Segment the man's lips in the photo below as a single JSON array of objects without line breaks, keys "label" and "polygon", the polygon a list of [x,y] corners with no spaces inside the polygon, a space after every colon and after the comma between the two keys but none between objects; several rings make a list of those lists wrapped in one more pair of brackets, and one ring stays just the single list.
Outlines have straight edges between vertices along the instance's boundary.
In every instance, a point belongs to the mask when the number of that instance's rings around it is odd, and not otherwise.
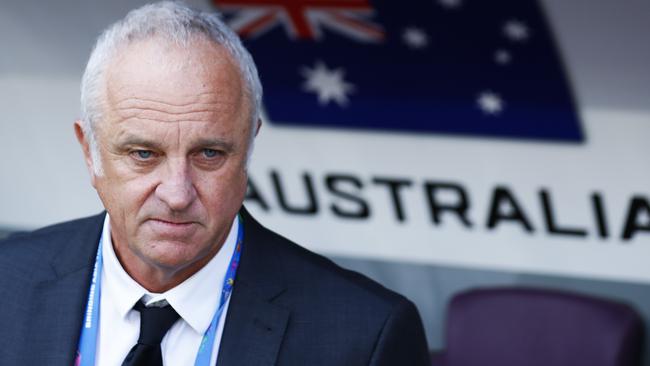
[{"label": "man's lips", "polygon": [[189,236],[195,231],[197,223],[196,221],[174,220],[163,219],[159,218],[151,218],[146,221],[149,226],[153,231],[159,234],[167,236],[180,237]]},{"label": "man's lips", "polygon": [[171,225],[178,225],[180,226],[185,225],[189,225],[195,223],[194,221],[186,221],[170,220],[155,218],[148,219],[150,220],[164,224]]}]

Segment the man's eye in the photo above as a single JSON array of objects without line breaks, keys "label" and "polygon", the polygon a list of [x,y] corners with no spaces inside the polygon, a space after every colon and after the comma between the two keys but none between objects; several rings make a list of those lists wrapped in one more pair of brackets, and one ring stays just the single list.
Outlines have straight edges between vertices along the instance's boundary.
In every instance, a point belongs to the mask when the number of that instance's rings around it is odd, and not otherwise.
[{"label": "man's eye", "polygon": [[151,159],[149,158],[153,157],[153,152],[149,150],[137,150],[132,153],[135,154],[135,157],[142,160]]},{"label": "man's eye", "polygon": [[203,148],[202,154],[203,152],[204,157],[209,158],[213,158],[218,156],[219,154],[220,153],[216,150],[212,149],[206,149],[208,148],[204,149]]}]

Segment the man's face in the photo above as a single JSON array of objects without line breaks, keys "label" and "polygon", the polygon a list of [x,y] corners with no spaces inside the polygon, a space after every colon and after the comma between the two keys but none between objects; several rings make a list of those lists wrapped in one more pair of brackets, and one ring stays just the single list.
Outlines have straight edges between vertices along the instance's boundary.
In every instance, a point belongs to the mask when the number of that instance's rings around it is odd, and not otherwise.
[{"label": "man's face", "polygon": [[247,178],[245,167],[250,131],[249,106],[238,68],[223,49],[203,39],[196,39],[185,47],[158,40],[139,41],[123,48],[109,66],[106,79],[107,95],[103,118],[96,130],[103,170],[103,175],[93,177],[93,184],[110,216],[112,238],[116,252],[127,272],[141,274],[156,268],[174,274],[196,272],[220,249],[244,197]]}]

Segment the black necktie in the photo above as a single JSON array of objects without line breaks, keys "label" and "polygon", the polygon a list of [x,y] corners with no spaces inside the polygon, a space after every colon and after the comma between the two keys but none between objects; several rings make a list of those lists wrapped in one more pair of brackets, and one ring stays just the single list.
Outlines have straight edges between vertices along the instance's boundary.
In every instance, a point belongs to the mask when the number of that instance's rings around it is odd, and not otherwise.
[{"label": "black necktie", "polygon": [[163,366],[160,343],[169,329],[179,317],[175,310],[169,305],[162,307],[146,307],[142,302],[138,302],[133,308],[140,312],[140,334],[137,343],[130,351],[121,366]]}]

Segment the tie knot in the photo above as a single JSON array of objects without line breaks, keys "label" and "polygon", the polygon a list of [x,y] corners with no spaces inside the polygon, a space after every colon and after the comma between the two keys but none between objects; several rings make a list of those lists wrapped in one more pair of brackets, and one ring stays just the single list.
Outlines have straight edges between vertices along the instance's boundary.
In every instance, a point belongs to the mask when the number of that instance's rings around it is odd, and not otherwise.
[{"label": "tie knot", "polygon": [[134,307],[134,309],[140,312],[141,319],[140,322],[140,333],[138,341],[139,344],[158,346],[169,329],[176,321],[179,317],[175,310],[169,305],[162,307],[146,307],[142,302],[138,302]]}]

